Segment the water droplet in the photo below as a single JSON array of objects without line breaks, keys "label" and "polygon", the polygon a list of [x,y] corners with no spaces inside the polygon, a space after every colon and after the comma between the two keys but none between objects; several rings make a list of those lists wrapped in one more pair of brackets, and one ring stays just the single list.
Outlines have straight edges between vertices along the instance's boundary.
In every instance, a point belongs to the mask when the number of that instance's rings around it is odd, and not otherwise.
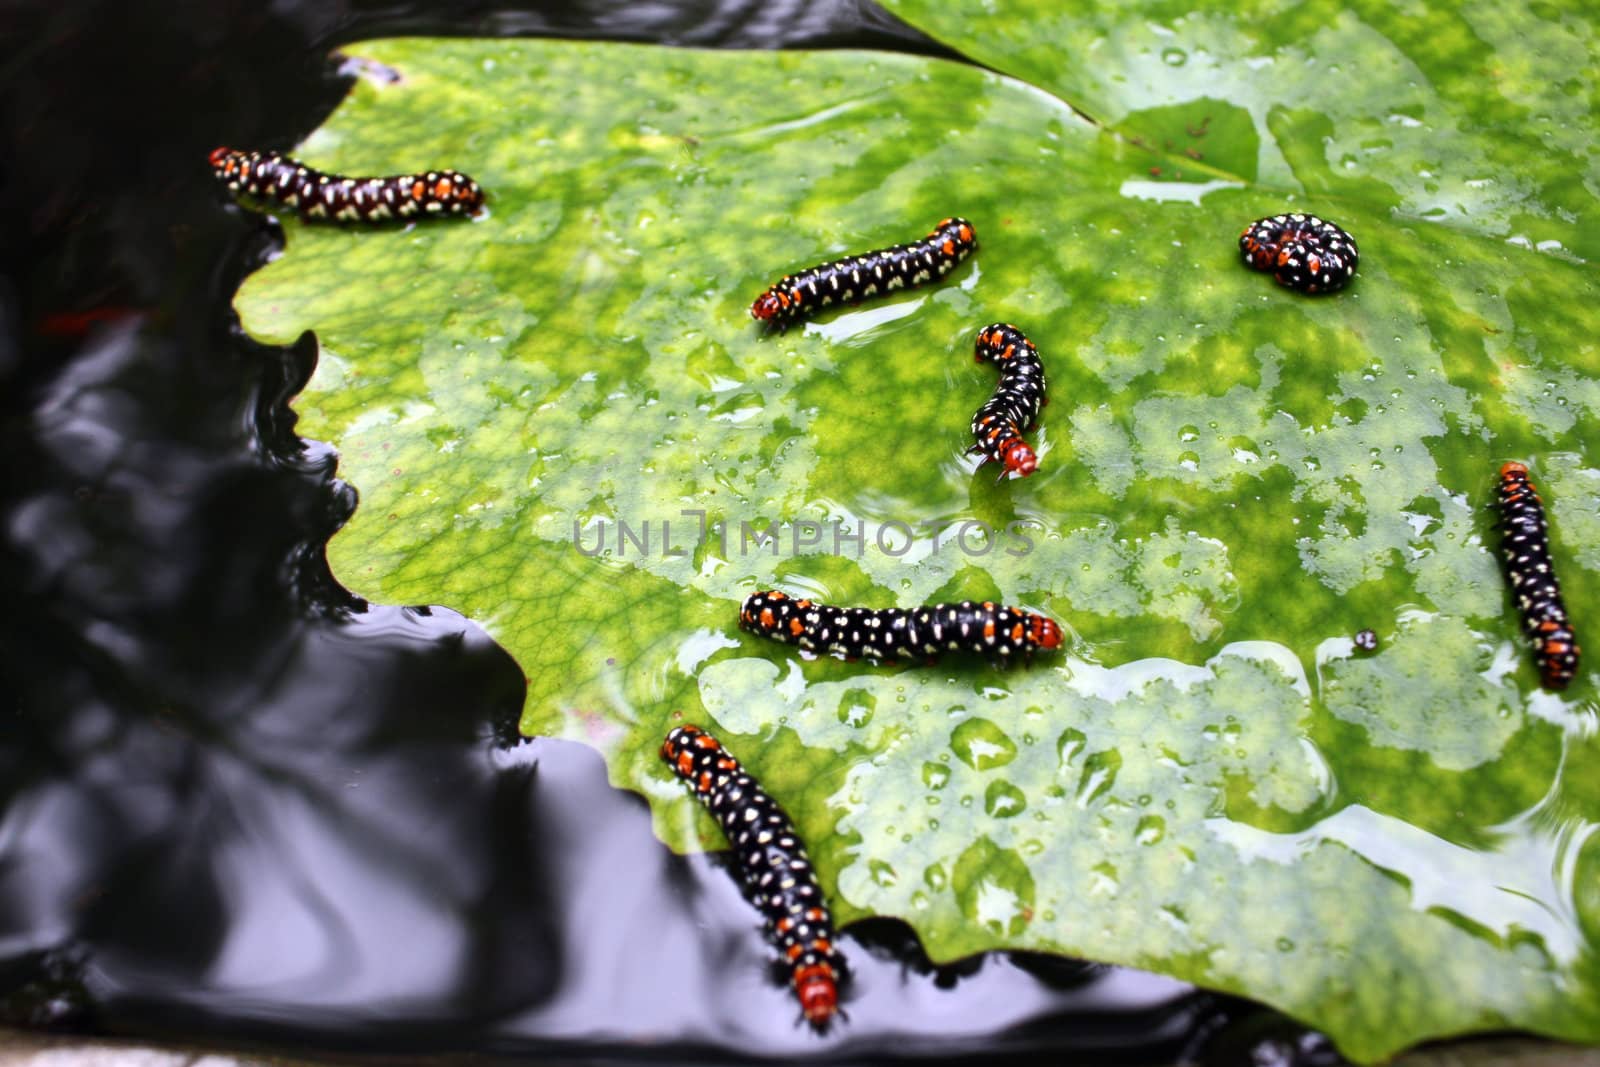
[{"label": "water droplet", "polygon": [[1135,832],[1135,840],[1141,845],[1148,846],[1156,844],[1164,838],[1166,824],[1164,818],[1158,815],[1146,815],[1139,820]]},{"label": "water droplet", "polygon": [[1026,798],[1019,788],[1002,779],[997,779],[988,785],[985,795],[985,811],[992,818],[1008,818],[1016,816],[1026,809]]},{"label": "water droplet", "polygon": [[1091,868],[1092,874],[1089,884],[1090,894],[1106,896],[1113,895],[1120,889],[1119,874],[1118,869],[1108,861],[1103,861]]},{"label": "water droplet", "polygon": [[999,726],[987,719],[975,718],[964,721],[956,726],[951,735],[951,748],[960,759],[976,770],[983,771],[1006,765],[1015,758],[1017,750],[1015,744]]},{"label": "water droplet", "polygon": [[930,790],[942,790],[948,783],[951,773],[949,768],[941,764],[929,761],[923,764],[922,771],[922,779],[926,787]]},{"label": "water droplet", "polygon": [[1184,65],[1187,60],[1187,53],[1181,49],[1175,48],[1167,48],[1162,53],[1161,57],[1163,62],[1167,65],[1173,67],[1179,67]]},{"label": "water droplet", "polygon": [[1276,942],[1276,946],[1280,952],[1289,952],[1294,950],[1296,946],[1294,941],[1287,937],[1279,937]]},{"label": "water droplet", "polygon": [[875,708],[876,698],[865,689],[853,688],[846,691],[841,697],[837,710],[838,722],[856,728],[864,727],[870,722]]},{"label": "water droplet", "polygon": [[1000,848],[987,838],[980,838],[957,859],[950,880],[962,913],[970,920],[994,935],[1013,937],[1021,934],[1034,917],[1035,883],[1028,865],[1015,850]]},{"label": "water droplet", "polygon": [[1076,728],[1070,727],[1062,732],[1057,743],[1058,750],[1059,768],[1063,769],[1069,766],[1076,755],[1083,750],[1086,744],[1086,733]]},{"label": "water droplet", "polygon": [[1112,788],[1122,764],[1121,753],[1113,749],[1094,753],[1086,759],[1080,778],[1077,794],[1077,803],[1080,808],[1085,808],[1105,794]]}]

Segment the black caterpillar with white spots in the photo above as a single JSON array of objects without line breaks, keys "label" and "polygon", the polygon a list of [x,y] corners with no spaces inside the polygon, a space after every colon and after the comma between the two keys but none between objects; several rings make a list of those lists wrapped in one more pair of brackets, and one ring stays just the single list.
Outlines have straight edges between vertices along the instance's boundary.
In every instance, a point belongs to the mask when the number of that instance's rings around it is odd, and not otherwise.
[{"label": "black caterpillar with white spots", "polygon": [[975,358],[977,362],[994,362],[1000,372],[1000,379],[992,395],[972,417],[971,430],[975,443],[969,451],[984,454],[979,467],[991,461],[1001,463],[1001,480],[1009,474],[1025,476],[1037,470],[1037,454],[1021,437],[1033,429],[1041,408],[1047,401],[1043,368],[1036,348],[1021,331],[1008,324],[996,323],[984,328],[976,335]]},{"label": "black caterpillar with white spots", "polygon": [[1528,476],[1528,467],[1518,462],[1508,462],[1501,467],[1498,494],[1504,565],[1522,621],[1523,629],[1531,641],[1544,686],[1553,689],[1564,689],[1576,674],[1580,651],[1571,628],[1549,553],[1548,528],[1542,503]]},{"label": "black caterpillar with white spots", "polygon": [[953,217],[942,220],[934,231],[920,241],[842,258],[783,277],[755,300],[750,308],[752,317],[780,330],[833,304],[848,304],[898,289],[918,286],[946,275],[978,247],[974,227],[965,219]]},{"label": "black caterpillar with white spots", "polygon": [[999,665],[1030,657],[1036,651],[1057,649],[1063,640],[1060,627],[1053,619],[1014,608],[969,601],[904,609],[840,608],[770,590],[752,594],[743,604],[739,624],[748,631],[810,651],[878,661],[892,658],[929,659],[951,651],[980,655]]},{"label": "black caterpillar with white spots", "polygon": [[767,930],[781,953],[805,1019],[819,1030],[825,1029],[838,1009],[838,988],[846,973],[843,959],[835,948],[832,918],[804,848],[788,816],[712,735],[695,725],[681,725],[668,732],[660,754],[678,776],[686,780],[719,823],[735,853],[743,888],[764,916]]},{"label": "black caterpillar with white spots", "polygon": [[466,215],[476,212],[484,203],[484,193],[476,181],[453,169],[398,176],[354,178],[325,174],[278,153],[242,151],[219,146],[209,156],[212,172],[236,195],[246,195],[296,209],[303,218],[358,222],[376,222],[434,215]]},{"label": "black caterpillar with white spots", "polygon": [[1354,239],[1339,226],[1313,215],[1292,213],[1260,219],[1247,226],[1238,240],[1245,263],[1258,271],[1271,271],[1280,285],[1310,294],[1332,292],[1347,285],[1355,273],[1359,260],[1359,253]]}]

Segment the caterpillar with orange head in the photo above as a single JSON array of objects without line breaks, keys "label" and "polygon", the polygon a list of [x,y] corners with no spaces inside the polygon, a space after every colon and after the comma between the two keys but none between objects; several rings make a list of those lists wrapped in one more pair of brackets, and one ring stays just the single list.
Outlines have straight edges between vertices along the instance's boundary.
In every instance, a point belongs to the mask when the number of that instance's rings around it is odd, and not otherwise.
[{"label": "caterpillar with orange head", "polygon": [[1063,643],[1060,625],[1048,617],[988,602],[941,603],[909,609],[842,608],[790,596],[776,589],[753,593],[743,604],[739,624],[747,631],[810,651],[875,662],[892,658],[929,659],[950,652],[980,655],[999,665],[1032,658],[1033,652],[1054,650]]},{"label": "caterpillar with orange head", "polygon": [[831,305],[855,303],[872,296],[921,285],[945,276],[977,248],[976,234],[970,222],[957,216],[944,219],[928,236],[919,241],[841,258],[785,276],[757,297],[750,309],[751,316],[778,331]]},{"label": "caterpillar with orange head", "polygon": [[214,175],[235,195],[246,195],[297,210],[307,220],[329,219],[334,221],[375,222],[431,216],[461,216],[477,212],[484,203],[484,192],[475,180],[456,170],[439,170],[387,177],[344,177],[323,173],[275,152],[257,152],[218,147],[208,157]]},{"label": "caterpillar with orange head", "polygon": [[984,455],[979,467],[992,461],[1002,464],[1001,481],[1010,473],[1022,478],[1038,469],[1036,452],[1021,436],[1034,428],[1040,411],[1047,401],[1043,368],[1036,348],[1019,329],[1004,323],[994,323],[978,332],[975,350],[976,362],[993,362],[1000,371],[1000,378],[993,394],[972,417],[971,431],[976,443],[968,451]]},{"label": "caterpillar with orange head", "polygon": [[1504,566],[1525,632],[1531,642],[1544,687],[1563,690],[1576,674],[1580,655],[1549,554],[1548,528],[1543,505],[1523,463],[1505,462],[1500,471],[1498,501]]},{"label": "caterpillar with orange head", "polygon": [[661,746],[661,757],[679,777],[689,782],[723,830],[734,851],[743,888],[765,918],[767,932],[780,951],[805,1020],[820,1031],[825,1030],[838,1010],[838,989],[847,972],[835,946],[832,918],[810,862],[789,817],[713,736],[693,724],[672,728]]}]

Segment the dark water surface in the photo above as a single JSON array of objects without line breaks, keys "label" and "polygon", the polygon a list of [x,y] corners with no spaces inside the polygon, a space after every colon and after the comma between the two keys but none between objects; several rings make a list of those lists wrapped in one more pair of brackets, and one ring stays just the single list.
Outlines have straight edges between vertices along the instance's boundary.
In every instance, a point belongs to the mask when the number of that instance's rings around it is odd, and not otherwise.
[{"label": "dark water surface", "polygon": [[584,36],[721,47],[872,47],[948,54],[875,8],[840,0],[455,4],[200,0],[0,6],[0,587],[7,591],[0,657],[0,1017],[14,1022],[310,1050],[535,1053],[706,1060],[821,1052],[843,1059],[1080,1052],[1090,1062],[1328,1062],[1326,1044],[1269,1012],[1150,974],[1000,953],[934,969],[900,922],[858,923],[842,936],[856,973],[847,1023],[825,1042],[798,1027],[790,994],[766,976],[770,952],[719,856],[675,857],[653,837],[644,801],[608,787],[600,757],[579,745],[514,739],[524,682],[516,665],[474,625],[448,610],[370,606],[353,600],[328,577],[321,546],[356,504],[328,449],[296,438],[287,402],[312,370],[314,349],[268,349],[241,336],[229,304],[238,280],[277,247],[273,224],[228,204],[204,166],[216,143],[287,150],[322,121],[346,88],[329,50],[354,39],[405,34]]}]

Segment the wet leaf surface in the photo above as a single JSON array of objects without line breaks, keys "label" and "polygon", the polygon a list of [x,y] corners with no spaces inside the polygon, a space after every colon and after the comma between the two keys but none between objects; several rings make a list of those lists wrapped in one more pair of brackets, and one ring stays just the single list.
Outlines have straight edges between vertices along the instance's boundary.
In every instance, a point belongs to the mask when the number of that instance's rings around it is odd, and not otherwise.
[{"label": "wet leaf surface", "polygon": [[[1270,154],[1255,114],[1208,114],[1233,170],[1152,176],[1152,154],[1027,85],[956,64],[884,55],[710,53],[567,43],[385,40],[356,48],[402,77],[364,82],[299,153],[317,167],[365,174],[449,164],[471,172],[491,193],[483,220],[368,232],[287,224],[287,252],[246,282],[237,305],[249,332],[280,344],[314,328],[322,361],[297,405],[303,435],[332,443],[363,502],[328,550],[340,580],[378,602],[447,604],[484,623],[529,674],[524,730],[584,740],[605,753],[614,782],[647,795],[668,842],[720,848],[719,835],[654,754],[671,724],[696,720],[716,732],[796,818],[842,918],[904,916],[937,960],[1007,945],[1132,964],[1262,999],[1328,1031],[1349,1055],[1374,1060],[1428,1036],[1509,1027],[1600,1040],[1595,963],[1600,762],[1593,673],[1560,696],[1539,691],[1496,567],[1490,503],[1498,463],[1523,458],[1547,492],[1568,601],[1578,611],[1600,591],[1600,472],[1590,466],[1600,391],[1593,268],[1504,238],[1475,206],[1441,226],[1391,198],[1341,196],[1336,217],[1362,243],[1361,273],[1343,295],[1306,299],[1239,265],[1235,239],[1248,220],[1285,209],[1287,150]],[[741,598],[769,587],[881,608],[972,596],[1049,612],[1069,630],[1065,652],[1007,672],[970,662],[899,668],[805,658],[737,631]],[[747,317],[748,302],[786,269],[919,236],[952,212],[975,221],[982,249],[945,282],[764,337]],[[996,380],[970,353],[979,326],[1013,321],[1038,343],[1050,380],[1036,476],[999,485],[965,456],[968,420]],[[1146,94],[1138,103],[1195,122],[1195,101]],[[1356,653],[1350,635],[1376,629],[1379,651]]]}]

